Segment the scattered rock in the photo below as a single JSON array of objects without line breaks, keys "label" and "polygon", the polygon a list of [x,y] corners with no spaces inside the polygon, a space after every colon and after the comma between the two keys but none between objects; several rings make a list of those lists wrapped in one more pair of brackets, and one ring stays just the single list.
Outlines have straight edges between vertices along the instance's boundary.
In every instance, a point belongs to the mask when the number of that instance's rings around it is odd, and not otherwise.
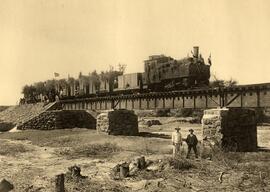
[{"label": "scattered rock", "polygon": [[149,166],[145,169],[147,170],[150,171],[160,171],[162,169],[162,165],[160,164],[153,164]]},{"label": "scattered rock", "polygon": [[152,160],[147,159],[146,162],[146,167],[150,166],[153,162]]},{"label": "scattered rock", "polygon": [[9,181],[5,180],[7,179],[2,179],[2,181],[0,183],[0,192],[8,192],[12,190],[13,189],[14,189],[13,183],[12,185]]},{"label": "scattered rock", "polygon": [[112,169],[111,175],[113,179],[117,179],[121,178],[122,179],[128,176],[135,176],[138,171],[146,168],[147,164],[144,156],[142,156],[134,159],[128,163],[126,162],[118,164]]},{"label": "scattered rock", "polygon": [[87,176],[82,176],[81,173],[81,169],[80,167],[75,165],[76,166],[72,166],[68,168],[68,171],[65,175],[67,180],[78,180],[87,178]]},{"label": "scattered rock", "polygon": [[146,165],[145,157],[143,156],[140,157],[135,160],[138,162],[138,167],[139,169],[143,169],[147,166]]},{"label": "scattered rock", "polygon": [[136,174],[139,170],[138,162],[136,161],[132,161],[129,165],[129,175],[132,176]]},{"label": "scattered rock", "polygon": [[153,126],[154,125],[162,125],[160,121],[156,119],[152,119],[154,120],[147,120],[145,124],[149,127]]},{"label": "scattered rock", "polygon": [[118,179],[122,179],[128,176],[129,174],[129,166],[130,164],[126,162],[119,164],[117,164],[114,168],[113,166],[112,171],[110,175],[111,175],[112,179],[116,180]]},{"label": "scattered rock", "polygon": [[77,127],[81,128],[85,128],[94,129],[96,125],[96,119],[90,114],[83,110],[52,110],[50,111],[46,111],[42,113],[28,121],[17,126],[17,129],[22,130],[29,129],[50,130],[54,129],[73,128]]},{"label": "scattered rock", "polygon": [[127,163],[125,163],[121,165],[120,168],[120,178],[122,178],[122,179],[127,177],[129,174],[129,164]]}]

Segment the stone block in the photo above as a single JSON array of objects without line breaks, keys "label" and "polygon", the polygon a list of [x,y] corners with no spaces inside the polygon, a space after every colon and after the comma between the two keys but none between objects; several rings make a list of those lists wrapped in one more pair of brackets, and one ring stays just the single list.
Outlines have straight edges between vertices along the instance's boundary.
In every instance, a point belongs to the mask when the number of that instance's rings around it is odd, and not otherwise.
[{"label": "stone block", "polygon": [[250,109],[236,108],[224,108],[220,109],[213,109],[205,110],[202,120],[203,137],[206,141],[210,141],[210,143],[214,143],[219,146],[226,150],[233,151],[256,151],[257,147],[257,128],[255,111]]},{"label": "stone block", "polygon": [[107,113],[102,113],[97,116],[97,124],[96,128],[99,133],[105,133],[111,135],[138,135],[139,131],[138,130],[138,119],[137,115],[135,115],[134,111],[130,110],[120,109],[121,110],[116,110],[105,112]]}]

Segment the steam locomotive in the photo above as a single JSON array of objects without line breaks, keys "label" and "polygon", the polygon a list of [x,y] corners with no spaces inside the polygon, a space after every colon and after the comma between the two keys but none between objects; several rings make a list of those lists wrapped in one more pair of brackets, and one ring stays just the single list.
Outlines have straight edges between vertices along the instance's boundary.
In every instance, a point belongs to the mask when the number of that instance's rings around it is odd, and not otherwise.
[{"label": "steam locomotive", "polygon": [[171,57],[163,55],[155,55],[149,56],[148,60],[144,61],[144,73],[135,73],[112,76],[108,78],[99,78],[99,79],[86,76],[80,75],[78,81],[70,84],[66,87],[64,96],[82,96],[105,95],[126,94],[146,92],[171,91],[189,89],[208,86],[209,84],[211,61],[209,57],[207,65],[204,60],[204,59],[199,52],[199,47],[193,47],[192,57],[189,56],[180,60],[177,60]]}]

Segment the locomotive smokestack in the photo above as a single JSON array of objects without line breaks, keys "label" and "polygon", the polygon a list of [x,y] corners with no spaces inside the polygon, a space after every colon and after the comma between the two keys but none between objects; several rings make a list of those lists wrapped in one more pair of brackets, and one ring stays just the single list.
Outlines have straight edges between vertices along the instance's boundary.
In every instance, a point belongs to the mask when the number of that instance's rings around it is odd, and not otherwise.
[{"label": "locomotive smokestack", "polygon": [[193,49],[193,54],[195,58],[198,58],[199,56],[199,47],[198,46],[194,46]]}]

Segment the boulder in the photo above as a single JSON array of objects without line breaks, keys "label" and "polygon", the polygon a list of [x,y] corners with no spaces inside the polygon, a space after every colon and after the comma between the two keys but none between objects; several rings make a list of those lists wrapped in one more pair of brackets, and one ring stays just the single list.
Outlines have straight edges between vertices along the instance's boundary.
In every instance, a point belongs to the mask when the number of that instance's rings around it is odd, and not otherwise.
[{"label": "boulder", "polygon": [[2,179],[0,183],[0,192],[8,192],[12,190],[13,189],[14,189],[13,183],[12,185],[9,181],[5,180],[7,179]]},{"label": "boulder", "polygon": [[156,119],[152,119],[154,120],[147,120],[146,123],[147,126],[150,127],[154,125],[162,125],[160,121]]}]

